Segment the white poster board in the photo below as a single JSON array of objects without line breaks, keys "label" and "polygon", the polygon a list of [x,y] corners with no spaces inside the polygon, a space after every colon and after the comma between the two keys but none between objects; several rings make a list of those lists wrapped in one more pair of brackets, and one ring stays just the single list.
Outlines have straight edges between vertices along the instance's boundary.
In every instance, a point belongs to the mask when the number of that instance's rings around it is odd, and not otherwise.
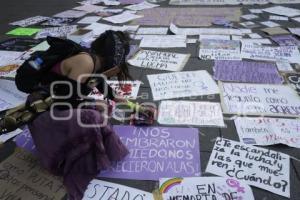
[{"label": "white poster board", "polygon": [[208,72],[204,70],[196,71],[177,72],[158,74],[151,75],[147,75],[150,85],[154,101],[155,100],[169,99],[183,97],[188,97],[206,95],[217,94],[219,93],[219,89],[217,85]]},{"label": "white poster board", "polygon": [[145,68],[146,68],[171,71],[181,71],[187,62],[190,56],[190,54],[183,54],[168,52],[155,51],[147,50],[140,50],[135,56],[128,61],[128,63],[134,66]]},{"label": "white poster board", "polygon": [[280,116],[300,116],[300,98],[297,94],[291,87],[284,85],[255,84],[231,83],[220,83],[221,95],[221,100],[224,113],[233,114],[248,114],[257,115]]},{"label": "white poster board", "polygon": [[199,58],[203,60],[241,60],[240,45],[240,41],[232,40],[222,40],[208,39],[204,39],[200,41]]},{"label": "white poster board", "polygon": [[277,144],[282,143],[280,144],[285,144],[292,147],[300,148],[300,120],[295,119],[273,118],[266,118],[262,117],[258,118],[241,117],[237,117],[234,121],[239,137],[241,142],[252,145],[270,145]]},{"label": "white poster board", "polygon": [[248,184],[271,192],[286,197],[290,198],[290,157],[285,154],[270,150],[256,147],[223,138],[218,137],[208,163],[206,170],[206,172],[212,173],[224,177],[233,178],[248,183]]},{"label": "white poster board", "polygon": [[225,125],[223,120],[223,116],[220,104],[218,103],[207,102],[185,101],[162,101],[159,107],[158,121],[160,124],[173,125],[186,125],[207,126],[211,126],[224,127]]},{"label": "white poster board", "polygon": [[255,200],[251,189],[248,185],[241,181],[232,178],[214,177],[186,177],[184,178],[162,178],[159,180],[160,190],[159,190],[162,195],[163,200],[178,199],[186,199],[191,200],[196,199],[226,200],[232,200],[236,199],[245,200]]},{"label": "white poster board", "polygon": [[106,80],[107,84],[115,91],[115,94],[121,98],[132,99],[136,99],[138,94],[141,83],[140,81],[124,81],[120,82],[116,80],[115,81],[111,80]]},{"label": "white poster board", "polygon": [[113,200],[111,199],[118,200],[154,200],[152,193],[147,192],[137,189],[129,187],[114,183],[112,183],[105,181],[95,179],[93,180],[92,180],[88,186],[87,190],[85,191],[84,196],[82,200]]}]

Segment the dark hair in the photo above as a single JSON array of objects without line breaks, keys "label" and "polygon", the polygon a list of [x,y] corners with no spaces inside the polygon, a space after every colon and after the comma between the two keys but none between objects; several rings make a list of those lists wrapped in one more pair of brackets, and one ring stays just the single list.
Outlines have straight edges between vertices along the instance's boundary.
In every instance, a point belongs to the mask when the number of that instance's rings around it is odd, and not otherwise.
[{"label": "dark hair", "polygon": [[130,50],[130,46],[129,44],[130,40],[129,35],[125,32],[118,31],[114,31],[110,30],[105,32],[99,36],[96,40],[92,42],[91,47],[91,51],[95,54],[102,57],[105,61],[101,64],[103,65],[101,70],[96,73],[100,73],[110,69],[115,66],[115,56],[117,50],[114,48],[118,45],[115,45],[116,41],[115,42],[114,36],[118,37],[118,38],[121,42],[122,43],[120,48],[124,48],[122,50],[123,54],[120,62],[118,65],[120,69],[120,74],[119,72],[117,76],[119,81],[128,80],[128,79],[132,79],[129,73],[128,66],[126,62],[126,55],[128,55]]}]

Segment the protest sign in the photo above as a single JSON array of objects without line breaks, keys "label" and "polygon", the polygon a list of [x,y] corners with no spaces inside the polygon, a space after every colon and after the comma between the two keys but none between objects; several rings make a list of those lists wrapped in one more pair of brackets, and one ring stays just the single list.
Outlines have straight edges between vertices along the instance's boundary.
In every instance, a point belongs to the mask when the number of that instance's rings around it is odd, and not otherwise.
[{"label": "protest sign", "polygon": [[137,189],[129,187],[114,183],[112,183],[105,181],[95,179],[93,180],[92,180],[88,186],[87,190],[85,191],[84,196],[82,200],[113,200],[111,199],[118,200],[154,200],[152,193],[147,192]]},{"label": "protest sign", "polygon": [[144,35],[140,44],[140,47],[143,48],[167,48],[184,47],[185,49],[186,45],[187,39],[185,35]]},{"label": "protest sign", "polygon": [[242,58],[258,60],[272,61],[276,61],[281,59],[286,60],[287,60],[291,63],[300,63],[300,54],[297,46],[290,46],[270,47],[262,46],[249,43],[243,43],[241,50],[241,54]]},{"label": "protest sign", "polygon": [[0,48],[1,50],[12,51],[19,51],[20,53],[29,49],[39,44],[42,41],[30,38],[11,38],[4,41],[0,42]]},{"label": "protest sign", "polygon": [[35,34],[41,30],[42,29],[34,28],[23,28],[19,27],[21,28],[17,28],[10,31],[6,33],[7,35],[20,36],[31,36]]},{"label": "protest sign", "polygon": [[132,99],[136,99],[138,94],[138,93],[141,83],[140,81],[121,81],[123,82],[107,80],[107,84],[115,91],[115,94],[121,98]]},{"label": "protest sign", "polygon": [[201,199],[210,200],[232,200],[236,199],[243,200],[255,200],[251,189],[248,185],[241,181],[232,178],[212,177],[186,177],[184,178],[162,178],[159,180],[160,190],[161,195],[162,193],[163,200],[181,199],[194,200],[203,200]]},{"label": "protest sign", "polygon": [[170,177],[185,176],[189,177],[194,176],[200,176],[200,160],[198,130],[193,128],[181,128],[159,127],[146,127],[124,126],[114,126],[114,129],[120,137],[122,142],[126,145],[130,152],[130,153],[124,160],[117,163],[111,170],[101,173],[100,176],[114,178],[120,178],[140,180],[157,180],[161,177]]},{"label": "protest sign", "polygon": [[294,8],[290,8],[282,6],[275,6],[271,7],[263,9],[264,12],[266,12],[274,14],[283,16],[292,17],[299,16],[300,14],[300,10]]},{"label": "protest sign", "polygon": [[168,52],[155,51],[145,50],[140,50],[139,52],[128,61],[128,63],[134,66],[145,68],[164,70],[171,71],[181,71],[187,62],[190,56],[190,54],[183,54]]},{"label": "protest sign", "polygon": [[[16,87],[14,81],[8,80],[0,79],[0,102],[2,102],[0,107],[0,111],[3,110],[17,106],[18,106],[23,103],[25,103],[27,96],[27,94],[19,91]],[[3,104],[7,105],[3,107]]]},{"label": "protest sign", "polygon": [[205,40],[201,40],[199,52],[199,58],[203,60],[241,60],[240,47],[240,42],[235,40],[221,40],[207,39],[203,39]]},{"label": "protest sign", "polygon": [[300,98],[297,94],[291,87],[284,85],[253,84],[231,83],[220,83],[221,93],[221,97],[222,105],[224,113],[237,114],[267,115],[272,116],[300,116]]},{"label": "protest sign", "polygon": [[208,163],[206,170],[206,172],[212,173],[224,177],[233,178],[248,183],[248,184],[271,192],[286,197],[290,198],[290,157],[285,154],[270,150],[256,147],[237,142],[223,138],[218,137]]},{"label": "protest sign", "polygon": [[172,98],[187,97],[206,95],[215,94],[219,94],[219,89],[216,84],[207,71],[203,70],[198,71],[178,72],[151,75],[147,75],[150,85],[154,101],[155,100],[170,99]]},{"label": "protest sign", "polygon": [[278,72],[277,67],[274,63],[260,62],[238,61],[215,61],[214,70],[214,79],[218,80],[231,82],[258,83],[280,84],[283,82],[283,78],[281,76]]},{"label": "protest sign", "polygon": [[155,35],[166,35],[168,31],[168,27],[140,27],[137,32],[136,34]]},{"label": "protest sign", "polygon": [[300,28],[288,28],[288,29],[291,33],[295,35],[300,36]]},{"label": "protest sign", "polygon": [[54,15],[54,17],[61,18],[78,18],[82,17],[87,14],[85,11],[68,10],[67,10],[62,12],[61,12]]},{"label": "protest sign", "polygon": [[241,141],[246,144],[259,145],[270,145],[282,143],[292,147],[300,148],[300,121],[295,119],[273,118],[257,118],[239,117],[234,120],[235,124],[240,140]]},{"label": "protest sign", "polygon": [[20,149],[16,149],[14,153],[4,161],[0,163],[0,174],[1,172],[0,185],[1,185],[0,190],[1,197],[8,199],[62,199],[66,193],[62,182],[59,177],[56,177],[46,172],[39,164],[39,160],[26,151]]},{"label": "protest sign", "polygon": [[286,79],[289,84],[294,88],[296,92],[300,95],[300,74],[292,73],[287,73],[289,74],[285,74]]},{"label": "protest sign", "polygon": [[271,3],[278,4],[284,4],[282,3],[289,4],[295,4],[300,3],[300,1],[298,0],[170,0],[169,4],[172,5],[235,5],[242,4],[246,5],[263,4]]},{"label": "protest sign", "polygon": [[46,36],[59,37],[64,38],[68,36],[70,34],[76,31],[77,29],[77,25],[72,25],[68,26],[54,27],[49,28],[45,28],[38,32],[38,33],[35,37],[35,39],[44,38],[48,37]]},{"label": "protest sign", "polygon": [[39,16],[34,16],[36,17],[32,17],[22,20],[10,23],[10,25],[20,26],[23,27],[28,27],[26,26],[37,24],[41,22],[45,21],[49,19],[49,17]]},{"label": "protest sign", "polygon": [[21,129],[17,129],[15,130],[5,134],[0,135],[0,144],[5,142],[21,133],[22,131]]},{"label": "protest sign", "polygon": [[124,11],[123,13],[116,15],[115,15],[108,17],[103,18],[103,20],[118,24],[125,23],[131,21],[135,19],[141,18],[144,16],[134,14],[130,11]]},{"label": "protest sign", "polygon": [[53,17],[49,19],[40,25],[47,26],[64,26],[69,25],[77,19],[75,18],[65,18],[57,17]]},{"label": "protest sign", "polygon": [[0,76],[6,76],[11,74],[15,72],[18,68],[24,61],[23,59],[22,61],[23,52],[13,51],[1,51],[0,49]]},{"label": "protest sign", "polygon": [[161,7],[154,8],[140,11],[137,14],[145,17],[136,20],[132,23],[136,24],[150,26],[168,26],[172,23],[181,26],[189,27],[210,26],[213,21],[216,17],[220,18],[221,17],[227,20],[232,21],[238,21],[241,15],[241,11],[239,7],[214,8],[210,7],[200,8],[202,7],[179,8]]},{"label": "protest sign", "polygon": [[290,63],[288,61],[284,60],[280,60],[276,61],[276,64],[279,71],[286,72],[294,72],[294,70]]},{"label": "protest sign", "polygon": [[220,104],[218,103],[206,102],[184,101],[162,101],[159,107],[158,121],[160,124],[173,125],[185,125],[208,126],[213,126],[224,127],[225,125],[223,120],[223,116]]},{"label": "protest sign", "polygon": [[276,42],[279,46],[296,46],[300,47],[300,41],[291,35],[280,35],[278,36],[272,36],[271,39]]}]

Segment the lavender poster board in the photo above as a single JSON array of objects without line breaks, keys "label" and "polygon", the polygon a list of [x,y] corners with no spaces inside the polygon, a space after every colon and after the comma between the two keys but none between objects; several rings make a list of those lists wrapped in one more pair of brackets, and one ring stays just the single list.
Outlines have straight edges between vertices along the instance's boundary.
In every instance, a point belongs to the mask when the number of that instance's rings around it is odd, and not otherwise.
[{"label": "lavender poster board", "polygon": [[114,129],[121,138],[122,142],[128,147],[130,154],[122,161],[117,163],[113,169],[102,173],[99,176],[103,177],[142,180],[158,180],[162,177],[183,177],[200,176],[200,151],[198,134],[198,130],[193,128],[180,128],[158,127],[145,127],[123,126],[114,126]]},{"label": "lavender poster board", "polygon": [[296,46],[300,47],[300,41],[293,36],[291,35],[280,35],[276,36],[273,36],[270,38],[280,46]]},{"label": "lavender poster board", "polygon": [[119,0],[120,3],[125,5],[130,4],[136,4],[141,3],[145,0]]},{"label": "lavender poster board", "polygon": [[283,80],[277,69],[277,65],[273,63],[261,62],[238,61],[217,61],[216,59],[214,67],[214,79],[222,81],[235,82],[250,83],[254,83],[277,84],[282,84]]},{"label": "lavender poster board", "polygon": [[213,21],[214,21],[216,17],[225,19],[229,21],[239,21],[241,15],[241,11],[239,7],[233,7],[215,8],[209,7],[201,8],[168,8],[158,7],[156,8],[139,11],[137,14],[145,17],[136,20],[132,23],[134,24],[150,26],[154,25],[155,26],[168,26],[172,23],[177,25],[186,27],[191,26],[195,27],[204,26],[210,26]]}]

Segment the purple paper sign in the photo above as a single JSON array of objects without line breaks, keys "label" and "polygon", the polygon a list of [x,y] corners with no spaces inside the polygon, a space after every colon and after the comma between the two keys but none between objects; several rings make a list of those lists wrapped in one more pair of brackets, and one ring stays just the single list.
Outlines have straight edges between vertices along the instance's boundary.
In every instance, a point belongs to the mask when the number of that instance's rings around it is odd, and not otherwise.
[{"label": "purple paper sign", "polygon": [[29,129],[26,127],[23,131],[23,132],[19,134],[19,135],[15,137],[13,141],[15,142],[18,147],[25,149],[30,152],[34,154],[36,153],[36,149],[31,136]]},{"label": "purple paper sign", "polygon": [[280,84],[283,82],[283,78],[279,73],[275,64],[274,63],[260,62],[238,61],[215,61],[214,72],[214,79],[224,81],[236,82],[249,83],[255,83],[276,84]]},{"label": "purple paper sign", "polygon": [[180,128],[158,127],[145,127],[123,126],[114,126],[114,129],[121,138],[122,142],[127,146],[130,151],[130,153],[123,161],[116,163],[116,165],[112,170],[103,172],[98,176],[103,177],[118,178],[142,180],[157,180],[162,177],[183,177],[200,176],[200,154],[198,130],[194,128]]},{"label": "purple paper sign", "polygon": [[291,35],[281,35],[277,36],[274,36],[270,38],[280,46],[298,46],[299,48],[300,44],[300,41]]},{"label": "purple paper sign", "polygon": [[141,3],[145,0],[119,0],[120,3],[124,5],[131,4],[136,4]]}]

